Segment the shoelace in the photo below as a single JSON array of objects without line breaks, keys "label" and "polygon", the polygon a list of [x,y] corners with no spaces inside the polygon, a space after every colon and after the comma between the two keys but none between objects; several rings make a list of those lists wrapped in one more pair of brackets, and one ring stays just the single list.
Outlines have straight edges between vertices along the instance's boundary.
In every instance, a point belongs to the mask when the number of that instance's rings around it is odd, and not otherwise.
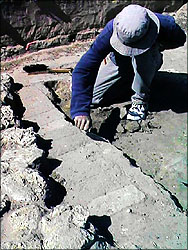
[{"label": "shoelace", "polygon": [[141,104],[135,103],[133,101],[132,106],[131,108],[134,109],[139,109],[137,110],[141,111],[145,110],[145,104]]}]

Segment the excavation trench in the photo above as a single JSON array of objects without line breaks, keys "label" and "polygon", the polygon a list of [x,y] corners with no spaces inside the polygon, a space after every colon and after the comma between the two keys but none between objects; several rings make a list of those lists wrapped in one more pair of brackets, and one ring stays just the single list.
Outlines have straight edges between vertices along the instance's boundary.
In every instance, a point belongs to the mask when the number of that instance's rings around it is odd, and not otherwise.
[{"label": "excavation trench", "polygon": [[[187,207],[186,155],[186,151],[184,147],[186,143],[186,127],[183,125],[177,129],[177,126],[171,122],[171,129],[169,132],[168,114],[159,112],[149,112],[148,118],[141,123],[135,122],[130,122],[126,121],[126,113],[130,105],[130,101],[119,104],[116,104],[106,107],[94,109],[91,110],[92,124],[91,132],[106,139],[118,149],[123,151],[124,155],[130,162],[131,166],[136,167],[140,167],[143,173],[144,174],[152,177],[156,183],[160,185],[165,191],[169,192],[170,196],[180,211],[185,211]],[[70,115],[70,103],[71,93],[70,89],[71,81],[71,77],[67,75],[64,80],[55,81],[47,81],[43,84],[48,88],[49,92],[48,97],[59,110],[64,113],[68,121],[72,122]],[[174,150],[174,146],[176,146],[179,153]]]}]

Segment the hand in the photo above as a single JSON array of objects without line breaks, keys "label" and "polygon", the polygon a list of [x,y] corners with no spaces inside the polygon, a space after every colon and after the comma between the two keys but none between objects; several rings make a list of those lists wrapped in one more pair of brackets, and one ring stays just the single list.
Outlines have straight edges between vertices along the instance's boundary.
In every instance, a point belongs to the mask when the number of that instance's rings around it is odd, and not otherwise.
[{"label": "hand", "polygon": [[91,119],[90,116],[89,116],[79,115],[81,116],[77,116],[74,118],[75,126],[82,130],[83,130],[87,131],[90,127],[91,123]]}]

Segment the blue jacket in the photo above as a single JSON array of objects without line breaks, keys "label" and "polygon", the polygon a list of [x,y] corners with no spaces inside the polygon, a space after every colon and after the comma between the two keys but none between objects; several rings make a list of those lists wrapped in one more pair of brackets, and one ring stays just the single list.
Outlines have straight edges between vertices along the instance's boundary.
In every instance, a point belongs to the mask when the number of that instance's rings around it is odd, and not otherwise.
[{"label": "blue jacket", "polygon": [[[73,72],[72,77],[72,87],[71,110],[71,117],[74,119],[75,116],[82,115],[90,115],[90,106],[92,98],[93,88],[97,75],[100,65],[104,58],[111,52],[117,53],[110,44],[110,39],[112,35],[113,31],[113,19],[107,23],[107,24],[91,46],[89,50],[82,56],[80,60],[77,64]],[[176,48],[184,45],[186,40],[186,36],[183,30],[175,23],[175,19],[171,16],[155,13],[159,19],[160,23],[160,31],[158,37],[158,41],[162,48],[162,50]]]}]

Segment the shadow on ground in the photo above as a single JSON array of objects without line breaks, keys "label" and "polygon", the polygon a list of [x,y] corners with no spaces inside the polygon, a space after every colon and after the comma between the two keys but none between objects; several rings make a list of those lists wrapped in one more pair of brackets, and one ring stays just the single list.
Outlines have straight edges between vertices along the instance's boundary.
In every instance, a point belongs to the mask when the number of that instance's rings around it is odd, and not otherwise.
[{"label": "shadow on ground", "polygon": [[110,233],[108,229],[111,225],[111,217],[106,215],[100,216],[93,215],[88,217],[84,228],[81,229],[85,231],[86,237],[87,239],[85,243],[81,248],[82,249],[109,249],[108,246],[114,246],[115,244],[112,234]]},{"label": "shadow on ground", "polygon": [[[158,112],[167,110],[171,110],[176,113],[184,113],[188,111],[187,100],[187,74],[183,73],[179,73],[163,72],[162,71],[157,73],[152,83],[151,88],[151,96],[149,106],[149,112]],[[118,100],[113,100],[114,102],[102,104],[102,107],[107,107],[112,105],[110,108],[105,108],[99,111],[92,111],[93,124],[94,124],[92,132],[97,134],[110,141],[110,142],[114,141],[115,136],[117,132],[117,127],[121,121],[120,116],[120,108],[126,106],[127,111],[131,105],[126,102],[131,100],[131,96],[132,94],[130,85],[124,92],[122,98],[122,93]],[[114,103],[120,103],[120,107],[113,107]]]},{"label": "shadow on ground", "polygon": [[63,186],[52,178],[50,177],[48,177],[45,199],[44,199],[46,207],[48,208],[52,208],[60,204],[64,199],[64,198],[67,194],[67,192],[64,186]]},{"label": "shadow on ground", "polygon": [[[162,71],[159,71],[154,78],[151,86],[150,101],[149,110],[158,112],[160,111],[172,109],[171,110],[177,113],[183,113],[188,111],[187,102],[187,88],[188,74],[184,73],[178,73]],[[108,106],[114,103],[121,103],[126,102],[131,100],[131,96],[133,93],[130,86],[125,87],[120,85],[118,89],[118,92],[113,89],[112,90],[114,94],[114,100],[109,103],[102,104],[102,106]],[[115,98],[115,95],[118,95],[118,98]]]},{"label": "shadow on ground", "polygon": [[150,105],[149,107],[150,111],[155,111],[157,112],[170,109],[175,112],[178,113],[184,113],[188,111],[187,100],[187,86],[188,74],[182,73],[157,72],[155,79],[153,81],[151,89],[151,98]]},{"label": "shadow on ground", "polygon": [[105,121],[101,124],[98,134],[103,137],[107,139],[111,142],[114,140],[114,137],[116,133],[116,129],[120,121],[120,112],[119,108],[114,108],[111,112],[111,113]]}]

